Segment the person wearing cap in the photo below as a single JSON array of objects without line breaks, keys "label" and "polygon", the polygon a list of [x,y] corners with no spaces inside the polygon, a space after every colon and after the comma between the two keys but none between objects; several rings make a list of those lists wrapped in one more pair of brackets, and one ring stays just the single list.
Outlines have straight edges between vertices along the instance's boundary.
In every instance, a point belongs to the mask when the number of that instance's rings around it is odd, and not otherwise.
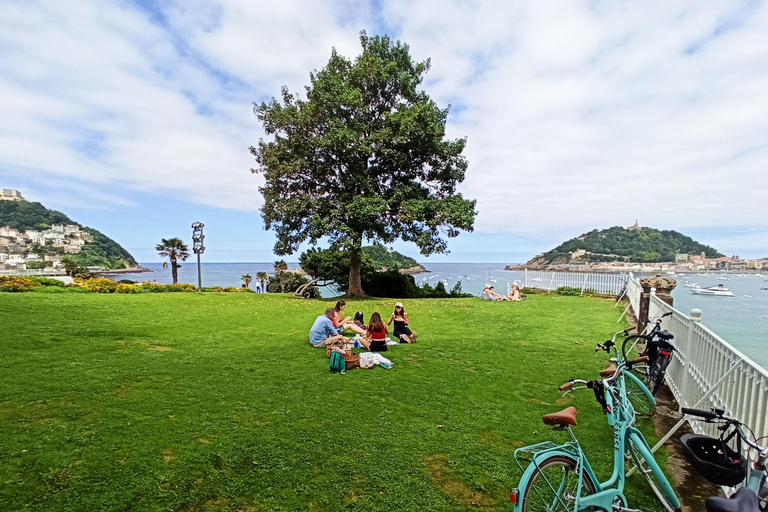
[{"label": "person wearing cap", "polygon": [[405,313],[403,305],[401,302],[397,302],[393,313],[387,323],[389,325],[394,322],[393,334],[400,342],[411,343],[415,343],[417,339],[418,333],[411,331],[408,327],[409,319],[407,313]]}]

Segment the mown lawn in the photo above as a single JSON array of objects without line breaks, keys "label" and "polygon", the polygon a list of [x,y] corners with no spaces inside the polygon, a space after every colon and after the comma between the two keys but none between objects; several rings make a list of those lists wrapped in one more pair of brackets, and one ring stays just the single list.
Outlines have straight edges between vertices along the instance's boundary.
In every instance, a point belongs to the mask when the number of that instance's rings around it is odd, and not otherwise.
[{"label": "mown lawn", "polygon": [[[311,323],[332,301],[237,293],[115,295],[33,292],[20,294],[0,293],[0,510],[93,511],[153,510],[248,511],[318,510],[414,511],[511,510],[508,495],[521,476],[511,456],[516,447],[544,440],[565,441],[565,434],[549,431],[540,416],[574,404],[580,412],[576,432],[601,476],[608,477],[613,436],[590,390],[562,398],[556,387],[571,377],[595,378],[607,357],[594,357],[593,346],[624,326],[615,323],[622,310],[609,301],[580,297],[532,296],[522,303],[492,303],[477,299],[415,300],[404,303],[420,342],[392,348],[386,355],[396,366],[392,369],[355,370],[343,375],[329,373],[324,351],[309,346],[307,333]],[[387,319],[394,300],[350,301],[346,313],[379,311]],[[627,494],[656,508],[641,480],[632,480],[640,491]]]}]

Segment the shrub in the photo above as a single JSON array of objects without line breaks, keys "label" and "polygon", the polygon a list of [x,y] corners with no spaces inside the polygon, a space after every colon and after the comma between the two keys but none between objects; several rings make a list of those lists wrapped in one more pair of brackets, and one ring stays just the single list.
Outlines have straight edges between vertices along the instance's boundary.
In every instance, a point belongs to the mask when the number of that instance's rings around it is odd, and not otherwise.
[{"label": "shrub", "polygon": [[156,282],[144,281],[137,287],[139,293],[160,293],[165,291],[164,286]]},{"label": "shrub", "polygon": [[27,277],[13,276],[0,276],[0,291],[9,292],[26,292],[30,291],[39,284]]},{"label": "shrub", "polygon": [[179,283],[177,284],[171,284],[163,285],[165,289],[164,291],[171,292],[194,292],[198,290],[194,285],[187,283]]},{"label": "shrub", "polygon": [[124,283],[118,282],[114,293],[127,294],[135,294],[140,293],[137,285],[133,284]]},{"label": "shrub", "polygon": [[64,282],[59,280],[45,277],[35,276],[28,277],[38,284],[44,286],[63,287],[68,286]]},{"label": "shrub", "polygon": [[99,293],[114,293],[117,287],[117,283],[107,278],[97,278],[81,280],[77,277],[76,281],[80,286],[86,289],[90,292]]},{"label": "shrub", "polygon": [[117,281],[119,285],[120,284],[135,284],[138,282],[131,280],[127,279],[124,279]]}]

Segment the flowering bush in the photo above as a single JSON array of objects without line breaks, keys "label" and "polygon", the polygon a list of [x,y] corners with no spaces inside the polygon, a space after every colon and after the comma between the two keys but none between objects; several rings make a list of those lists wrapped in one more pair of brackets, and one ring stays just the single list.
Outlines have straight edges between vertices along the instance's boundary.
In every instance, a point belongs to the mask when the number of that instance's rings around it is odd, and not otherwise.
[{"label": "flowering bush", "polygon": [[138,286],[134,284],[118,283],[115,290],[115,293],[124,294],[134,294],[139,293]]},{"label": "flowering bush", "polygon": [[11,292],[27,292],[39,284],[31,279],[26,277],[14,276],[0,276],[0,291]]},{"label": "flowering bush", "polygon": [[107,278],[95,278],[93,279],[75,279],[76,283],[90,292],[99,293],[114,293],[117,287],[117,283]]}]

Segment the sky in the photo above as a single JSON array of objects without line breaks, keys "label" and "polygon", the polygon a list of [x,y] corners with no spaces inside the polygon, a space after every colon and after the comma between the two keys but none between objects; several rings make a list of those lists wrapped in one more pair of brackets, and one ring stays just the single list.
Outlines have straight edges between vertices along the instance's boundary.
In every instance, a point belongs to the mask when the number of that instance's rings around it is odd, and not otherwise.
[{"label": "sky", "polygon": [[360,54],[359,34],[388,35],[409,45],[414,60],[432,59],[422,87],[442,107],[452,105],[446,128],[448,138],[467,137],[468,172],[458,191],[477,202],[476,229],[449,241],[450,254],[423,258],[414,245],[398,242],[392,247],[425,262],[521,262],[589,230],[634,224],[680,231],[731,256],[768,257],[768,2],[752,1],[541,2],[360,0],[264,2],[250,0],[78,1],[0,0],[0,188],[11,188],[117,240],[141,262],[161,261],[153,247],[163,238],[179,237],[191,242],[191,222],[204,222],[209,262],[273,261],[274,232],[265,231],[260,214],[262,177],[249,172],[256,164],[248,149],[264,136],[252,105],[279,96],[282,85],[302,94],[311,73],[327,64],[332,48],[351,59]]}]

